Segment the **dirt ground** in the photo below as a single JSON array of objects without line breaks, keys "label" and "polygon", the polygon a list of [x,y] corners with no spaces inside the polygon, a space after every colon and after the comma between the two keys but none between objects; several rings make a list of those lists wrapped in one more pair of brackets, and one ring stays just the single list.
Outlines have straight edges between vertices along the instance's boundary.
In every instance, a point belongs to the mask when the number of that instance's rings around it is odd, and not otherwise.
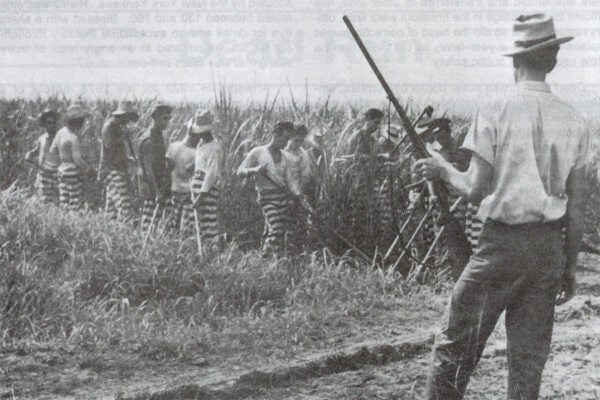
[{"label": "dirt ground", "polygon": [[[432,303],[421,307],[412,315],[395,315],[393,307],[384,307],[369,314],[302,352],[266,355],[251,352],[227,359],[190,357],[185,360],[155,361],[146,358],[142,360],[129,354],[83,354],[65,349],[42,347],[34,351],[13,349],[0,353],[0,398],[19,399],[188,399],[419,399],[423,391],[432,337],[442,310],[440,299],[432,299]],[[600,256],[581,254],[580,261],[578,294],[570,303],[558,309],[551,355],[546,367],[542,387],[542,399],[600,399]],[[506,383],[506,356],[504,327],[501,320],[490,340],[482,360],[468,388],[467,399],[504,399]]]}]

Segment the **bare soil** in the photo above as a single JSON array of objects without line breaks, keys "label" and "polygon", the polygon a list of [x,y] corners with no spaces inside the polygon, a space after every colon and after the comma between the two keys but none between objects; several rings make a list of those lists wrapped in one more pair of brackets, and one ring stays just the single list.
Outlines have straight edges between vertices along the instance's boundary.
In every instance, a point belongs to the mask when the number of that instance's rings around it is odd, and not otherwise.
[{"label": "bare soil", "polygon": [[[4,349],[0,354],[0,398],[41,399],[192,399],[419,399],[423,391],[432,337],[443,309],[444,298],[431,298],[430,304],[415,304],[414,313],[399,315],[393,304],[386,304],[363,315],[344,321],[333,321],[322,338],[294,349],[266,354],[249,348],[247,352],[224,358],[199,354],[191,354],[183,358],[153,359],[152,352],[139,353],[123,351],[92,352],[86,353],[48,345],[23,349]],[[600,256],[581,253],[578,294],[570,303],[558,309],[551,355],[546,367],[542,387],[542,399],[600,399]],[[501,320],[492,336],[479,366],[469,385],[467,399],[504,399],[506,383],[506,355],[504,325]]]}]

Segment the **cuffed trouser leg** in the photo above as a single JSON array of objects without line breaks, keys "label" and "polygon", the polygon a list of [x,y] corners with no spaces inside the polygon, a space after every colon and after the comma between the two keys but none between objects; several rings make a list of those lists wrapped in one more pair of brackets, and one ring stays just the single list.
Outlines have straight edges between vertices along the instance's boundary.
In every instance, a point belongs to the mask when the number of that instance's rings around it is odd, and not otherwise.
[{"label": "cuffed trouser leg", "polygon": [[506,292],[506,287],[499,286],[495,287],[487,283],[466,278],[458,281],[454,288],[448,308],[444,317],[444,328],[436,337],[433,352],[433,361],[428,380],[428,399],[443,400],[462,399],[469,378],[480,358],[489,335],[492,333],[499,317],[504,309]]},{"label": "cuffed trouser leg", "polygon": [[559,288],[558,280],[538,282],[525,289],[523,294],[518,297],[515,301],[507,305],[506,314],[507,352],[509,374],[508,379],[508,400],[538,400],[542,373],[549,354],[553,327],[555,301]]}]

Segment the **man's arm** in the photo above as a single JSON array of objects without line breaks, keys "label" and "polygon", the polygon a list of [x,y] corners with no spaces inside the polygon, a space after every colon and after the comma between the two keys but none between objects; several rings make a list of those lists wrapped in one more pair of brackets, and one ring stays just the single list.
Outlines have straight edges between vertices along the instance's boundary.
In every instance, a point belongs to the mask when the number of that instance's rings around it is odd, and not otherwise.
[{"label": "man's arm", "polygon": [[558,305],[564,304],[572,298],[575,293],[577,258],[583,233],[585,202],[586,195],[585,172],[585,168],[579,168],[571,171],[567,181],[567,190],[568,198],[566,216],[566,268],[563,277],[563,282],[556,303]]},{"label": "man's arm", "polygon": [[239,167],[237,171],[237,176],[243,178],[249,175],[257,173],[264,167],[259,165],[254,150],[251,150],[243,161]]},{"label": "man's arm", "polygon": [[80,146],[78,138],[73,138],[75,139],[70,140],[71,152],[71,156],[72,154],[73,161],[80,169],[84,171],[88,171],[90,168],[88,164],[83,158],[81,154]]},{"label": "man's arm", "polygon": [[475,153],[473,153],[469,167],[467,171],[461,172],[455,168],[452,164],[446,161],[441,154],[434,152],[432,157],[419,160],[415,163],[416,170],[426,179],[440,178],[458,191],[460,195],[467,198],[474,204],[479,204],[489,191],[489,184],[493,177],[493,168],[489,163]]},{"label": "man's arm", "polygon": [[165,156],[167,170],[170,172],[174,170],[176,165],[175,159],[177,156],[174,143],[170,143],[168,147]]},{"label": "man's arm", "polygon": [[207,193],[215,186],[220,175],[219,166],[220,168],[221,150],[216,150],[209,158],[208,166],[201,190],[199,191],[202,193]]}]

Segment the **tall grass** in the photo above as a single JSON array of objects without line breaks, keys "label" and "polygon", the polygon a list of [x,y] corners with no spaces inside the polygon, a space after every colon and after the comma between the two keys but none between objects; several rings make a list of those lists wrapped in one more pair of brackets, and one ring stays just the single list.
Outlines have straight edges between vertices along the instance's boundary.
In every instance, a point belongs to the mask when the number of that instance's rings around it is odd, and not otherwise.
[{"label": "tall grass", "polygon": [[[262,217],[256,202],[252,180],[240,180],[234,173],[250,148],[268,141],[271,128],[277,121],[288,120],[305,124],[311,129],[320,129],[325,135],[325,142],[330,162],[322,175],[323,190],[317,207],[322,223],[340,229],[349,240],[358,243],[367,254],[372,255],[376,248],[391,240],[381,232],[365,227],[358,230],[353,228],[349,216],[349,207],[355,207],[350,196],[352,178],[356,171],[356,165],[351,160],[342,162],[342,156],[349,154],[348,140],[352,130],[358,126],[357,110],[344,108],[333,104],[327,99],[321,102],[300,104],[294,100],[291,105],[282,104],[277,97],[267,98],[260,104],[252,104],[242,109],[233,102],[230,94],[222,90],[215,93],[215,99],[211,107],[216,117],[217,131],[224,144],[222,200],[220,204],[220,214],[226,232],[238,242],[250,247],[257,247],[262,233]],[[1,186],[5,188],[16,182],[19,187],[31,187],[35,176],[35,170],[25,163],[23,157],[41,132],[35,118],[44,108],[49,106],[63,112],[73,100],[57,97],[51,99],[21,100],[0,102],[0,111],[4,120],[0,121],[0,129],[3,134],[2,147],[2,156],[0,160]],[[96,100],[83,102],[84,107],[90,115],[81,136],[84,157],[93,165],[98,165],[100,144],[100,133],[103,122],[117,106],[117,101]],[[165,133],[165,139],[168,143],[182,138],[185,133],[185,123],[198,107],[210,107],[204,104],[186,104],[176,104],[171,122]],[[95,210],[103,207],[103,185],[88,176],[84,186],[85,199],[90,209]],[[148,100],[138,100],[133,102],[141,117],[129,134],[133,136],[150,126],[150,113],[155,102]],[[324,243],[337,254],[343,254],[348,247],[329,234],[322,234],[319,242]],[[406,167],[393,171],[398,176],[397,185],[408,183]],[[402,210],[405,201],[398,185],[395,209]],[[368,215],[367,221],[375,221],[373,210],[365,208],[363,213]],[[134,193],[138,190],[133,177],[134,166],[131,165],[131,188]]]},{"label": "tall grass", "polygon": [[[216,90],[212,104],[176,103],[171,122],[164,135],[167,143],[183,138],[185,123],[198,107],[212,109],[216,117],[216,129],[224,145],[222,194],[219,213],[225,232],[245,249],[257,248],[263,231],[263,218],[257,205],[252,180],[240,180],[234,173],[245,155],[252,147],[268,142],[270,129],[276,121],[287,120],[305,124],[310,128],[324,132],[325,148],[329,161],[321,173],[322,191],[315,208],[319,211],[318,225],[311,240],[320,247],[325,246],[338,255],[343,255],[349,247],[323,226],[334,228],[344,237],[354,243],[370,257],[386,251],[395,236],[394,230],[382,230],[378,224],[377,209],[356,202],[352,195],[354,177],[361,166],[347,156],[351,151],[348,140],[353,130],[360,125],[358,110],[347,104],[342,106],[332,103],[329,98],[310,103],[307,93],[303,102],[295,99],[292,92],[290,104],[281,103],[277,94],[242,108],[233,101],[231,94],[222,89]],[[16,182],[19,187],[31,188],[35,173],[34,169],[23,161],[24,153],[30,148],[40,132],[35,116],[48,106],[63,112],[73,101],[60,96],[48,99],[0,101],[0,184],[3,189]],[[100,132],[103,122],[117,106],[117,100],[83,101],[83,106],[91,114],[82,134],[82,140],[85,158],[94,166],[98,163],[100,144]],[[402,220],[407,201],[407,194],[403,187],[410,182],[409,171],[410,157],[406,147],[401,147],[397,166],[380,168],[378,174],[387,175],[393,187],[393,213],[397,224]],[[595,165],[589,176],[590,200],[588,211],[589,231],[596,232],[595,223],[598,219],[598,210],[600,188],[595,173],[598,169]],[[90,210],[102,208],[104,201],[103,185],[89,176],[85,184],[85,198]],[[132,136],[150,126],[150,113],[156,101],[139,99],[133,102],[141,117],[131,129]],[[468,130],[469,118],[465,116],[447,116],[452,119],[453,134],[460,142]],[[358,208],[365,217],[363,226],[357,228],[352,211]],[[134,166],[131,164],[131,188],[134,194],[138,190],[134,178]],[[398,118],[393,115],[384,124],[384,132],[388,122],[399,126]],[[409,108],[409,117],[414,118],[420,111]],[[407,105],[414,104],[408,99]]]},{"label": "tall grass", "polygon": [[266,337],[287,332],[291,336],[301,334],[303,323],[309,329],[308,319],[318,324],[333,316],[354,315],[387,299],[402,298],[410,289],[398,272],[380,270],[345,257],[337,257],[325,250],[292,258],[264,259],[255,251],[242,251],[234,245],[212,258],[198,259],[193,240],[166,235],[160,230],[153,234],[145,247],[143,235],[130,229],[128,225],[107,221],[102,214],[65,212],[53,206],[43,206],[20,189],[11,188],[3,192],[0,198],[0,261],[2,268],[0,279],[0,345],[10,346],[16,343],[59,341],[71,346],[106,346],[164,340],[177,347],[193,340],[212,340],[226,346],[218,337],[226,331],[242,345],[249,330],[270,328],[272,332],[261,334]]},{"label": "tall grass", "polygon": [[[397,271],[378,268],[378,256],[371,264],[348,256],[346,245],[322,228],[318,250],[291,258],[263,259],[256,251],[262,232],[262,217],[256,204],[253,182],[238,179],[234,172],[247,151],[255,145],[267,143],[269,130],[279,120],[292,120],[323,131],[329,160],[322,177],[323,190],[317,206],[321,221],[356,243],[370,256],[384,249],[390,235],[365,226],[357,230],[350,219],[352,203],[350,186],[356,167],[354,163],[340,161],[348,152],[348,137],[357,124],[356,111],[332,104],[328,99],[315,103],[283,105],[274,97],[242,109],[233,102],[229,94],[219,90],[211,107],[216,115],[218,130],[225,148],[223,185],[220,213],[226,232],[234,239],[224,251],[211,258],[198,259],[194,239],[167,234],[161,229],[151,235],[146,244],[143,235],[129,226],[108,221],[96,210],[102,206],[102,186],[96,181],[86,181],[88,210],[80,213],[65,212],[55,207],[40,204],[30,194],[34,171],[24,163],[23,156],[40,132],[34,119],[48,104],[63,112],[71,101],[60,98],[0,102],[0,168],[3,193],[0,202],[0,345],[10,345],[24,341],[33,342],[58,341],[75,346],[101,346],[153,342],[165,337],[165,354],[195,340],[197,346],[204,347],[266,343],[278,335],[289,340],[309,331],[329,318],[358,315],[378,304],[402,297],[414,289]],[[97,100],[83,105],[92,114],[82,136],[85,157],[93,164],[98,162],[100,128],[118,102]],[[401,162],[392,170],[397,196],[394,206],[400,216],[406,201],[401,188],[409,181],[407,148],[400,149]],[[165,137],[169,143],[182,137],[184,124],[197,108],[208,105],[178,104]],[[590,172],[591,201],[588,209],[590,230],[597,230],[599,190],[594,170]],[[134,102],[142,117],[133,130],[139,131],[148,126],[152,101],[140,100]],[[454,132],[459,137],[466,133],[468,118],[455,117]],[[431,282],[444,283],[433,270]],[[371,210],[363,209],[369,219]]]}]

